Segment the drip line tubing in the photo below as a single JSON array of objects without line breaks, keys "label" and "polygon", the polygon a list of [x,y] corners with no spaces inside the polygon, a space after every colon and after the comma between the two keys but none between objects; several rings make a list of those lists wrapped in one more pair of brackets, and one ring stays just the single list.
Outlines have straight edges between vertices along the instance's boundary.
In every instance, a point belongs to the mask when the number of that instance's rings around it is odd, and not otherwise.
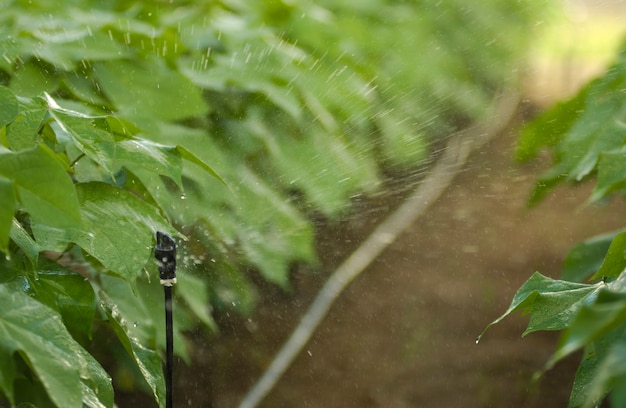
[{"label": "drip line tubing", "polygon": [[495,98],[491,109],[493,113],[485,121],[453,134],[450,138],[442,155],[435,163],[429,174],[420,184],[412,195],[393,213],[380,224],[374,231],[336,270],[326,282],[310,306],[289,338],[283,345],[269,366],[256,383],[244,397],[238,408],[255,408],[273,388],[310,339],[334,302],[348,285],[373,261],[408,227],[431,205],[438,199],[465,164],[471,152],[493,138],[508,125],[519,103],[519,94],[515,92],[503,92]]}]

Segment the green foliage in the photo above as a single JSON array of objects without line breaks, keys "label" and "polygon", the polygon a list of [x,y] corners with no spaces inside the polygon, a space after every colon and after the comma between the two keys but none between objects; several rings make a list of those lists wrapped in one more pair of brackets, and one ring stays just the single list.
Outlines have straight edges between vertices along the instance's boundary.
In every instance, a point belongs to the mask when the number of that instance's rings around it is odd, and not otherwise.
[{"label": "green foliage", "polygon": [[105,345],[101,334],[114,336],[127,357],[156,401],[163,406],[163,384],[159,352],[163,347],[160,287],[150,278],[157,275],[151,256],[155,231],[164,231],[183,241],[176,304],[176,352],[189,360],[184,333],[200,323],[215,330],[210,306],[250,313],[256,295],[246,270],[254,269],[270,282],[289,289],[289,268],[296,262],[315,262],[313,215],[333,219],[349,210],[352,197],[379,189],[384,168],[409,169],[424,160],[431,142],[481,117],[496,90],[515,83],[508,74],[516,67],[540,0],[523,5],[503,0],[493,0],[469,7],[462,0],[433,4],[383,1],[255,2],[201,0],[172,2],[79,0],[64,2],[37,0],[4,2],[0,22],[0,252],[0,293],[4,304],[0,318],[0,396],[11,404],[113,406],[112,380],[94,358]]},{"label": "green foliage", "polygon": [[[626,272],[626,232],[621,230],[591,238],[575,246],[566,257],[562,280],[554,280],[536,273],[518,290],[509,309],[489,327],[517,310],[530,314],[530,323],[524,334],[539,330],[563,330],[557,349],[546,365],[546,369],[578,349],[584,349],[584,355],[576,376],[569,403],[570,407],[595,407],[607,396],[613,407],[626,406]],[[526,127],[522,133],[518,147],[518,158],[529,159],[545,146],[550,146],[554,153],[554,165],[539,182],[531,199],[531,203],[536,202],[551,188],[562,181],[576,182],[595,176],[597,183],[588,202],[608,199],[612,194],[624,195],[626,185],[624,112],[626,108],[623,92],[626,82],[626,51],[621,51],[615,63],[604,75],[588,84],[571,100],[558,104]]]}]

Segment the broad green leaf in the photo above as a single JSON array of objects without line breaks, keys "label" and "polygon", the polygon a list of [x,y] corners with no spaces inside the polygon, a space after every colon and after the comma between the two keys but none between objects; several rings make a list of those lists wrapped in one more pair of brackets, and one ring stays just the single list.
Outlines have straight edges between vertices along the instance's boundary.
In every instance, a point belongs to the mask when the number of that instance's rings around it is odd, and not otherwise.
[{"label": "broad green leaf", "polygon": [[179,73],[167,68],[163,62],[155,59],[151,63],[136,61],[120,61],[99,63],[95,65],[96,76],[103,91],[115,104],[120,113],[127,118],[137,118],[143,120],[180,120],[203,115],[208,112],[208,108],[202,97],[201,92],[186,78]]},{"label": "broad green leaf", "polygon": [[[148,308],[138,290],[134,293],[126,282],[119,278],[111,276],[102,276],[101,283],[102,290],[106,292],[108,299],[114,303],[127,324],[123,327],[128,336],[133,338],[145,345],[155,346],[157,341],[156,338],[155,319],[163,317],[162,308],[154,310]],[[158,281],[158,274],[156,274],[152,283],[158,288],[161,288]]]},{"label": "broad green leaf", "polygon": [[192,163],[199,166],[211,175],[222,183],[222,184],[227,185],[226,183],[213,168],[206,163],[200,159],[194,154],[182,145],[177,145],[176,147],[179,152],[183,158]]},{"label": "broad green leaf", "polygon": [[238,215],[243,223],[234,218],[229,221],[235,223],[231,227],[248,259],[252,264],[258,267],[262,275],[269,281],[286,288],[289,280],[288,271],[291,262],[298,260],[303,261],[313,261],[314,253],[312,242],[313,234],[309,225],[293,206],[284,200],[264,183],[249,169],[242,168],[240,172],[241,178],[245,183],[239,191],[232,204],[237,210]]},{"label": "broad green leaf", "polygon": [[[137,282],[137,299],[142,305],[146,313],[140,315],[131,308],[125,308],[126,304],[132,307],[131,302],[120,302],[126,315],[135,319],[139,327],[144,320],[152,325],[153,335],[151,342],[146,344],[156,344],[158,349],[165,350],[167,346],[164,310],[164,291],[163,286],[159,284],[158,271],[155,263],[150,263]],[[185,339],[184,332],[198,328],[198,323],[190,311],[179,302],[178,283],[173,290],[172,306],[174,311],[173,334],[174,353],[186,363],[191,365],[190,350]],[[176,279],[185,274],[180,269]]]},{"label": "broad green leaf", "polygon": [[535,154],[541,145],[554,145],[555,164],[542,179],[530,202],[537,202],[546,191],[563,180],[578,182],[597,171],[599,175],[599,182],[591,197],[591,201],[598,200],[614,191],[620,190],[625,185],[621,173],[623,166],[620,161],[624,130],[623,113],[626,105],[620,91],[626,86],[626,54],[621,53],[616,62],[603,76],[591,82],[574,98],[569,101],[557,106],[531,124],[524,132],[518,148],[518,157],[527,158]]},{"label": "broad green leaf", "polygon": [[[54,128],[58,138],[66,138],[73,141],[74,145],[86,155],[101,166],[112,175],[117,169],[114,165],[113,160],[115,156],[117,147],[113,135],[109,132],[104,118],[87,117],[82,114],[67,111],[57,106],[55,110],[50,111],[58,126]],[[51,103],[56,103],[50,98]]]},{"label": "broad green leaf", "polygon": [[35,238],[41,247],[59,249],[73,241],[99,261],[112,273],[124,278],[129,284],[134,284],[136,276],[150,258],[152,253],[153,238],[156,231],[163,231],[175,236],[179,235],[160,214],[158,209],[136,197],[127,191],[106,183],[91,182],[76,185],[81,211],[81,224],[73,228],[60,229],[50,228],[38,223],[32,225]]},{"label": "broad green leaf", "polygon": [[14,183],[10,180],[4,177],[0,176],[0,251],[7,252],[8,250],[9,239],[12,223],[17,204],[17,200]]},{"label": "broad green leaf", "polygon": [[208,295],[208,290],[205,281],[188,273],[183,273],[178,275],[177,291],[194,314],[199,320],[214,331],[217,331],[217,326],[210,313],[210,303]]},{"label": "broad green leaf", "polygon": [[[18,352],[23,353],[33,371],[41,381],[50,397],[57,406],[70,407],[82,407],[82,389],[80,377],[80,368],[82,363],[74,351],[81,348],[72,338],[65,328],[58,314],[18,290],[11,291],[4,285],[0,285],[0,361],[12,360],[13,353]],[[13,378],[4,378],[1,385],[5,394],[13,401],[13,390],[5,387],[12,382]]]},{"label": "broad green leaf", "polygon": [[10,83],[10,87],[14,93],[23,97],[34,97],[39,95],[44,92],[54,92],[58,87],[58,78],[48,70],[48,72],[38,63],[33,60],[27,60],[25,63],[18,67]]},{"label": "broad green leaf", "polygon": [[37,299],[60,314],[66,327],[76,340],[86,340],[91,338],[91,328],[96,309],[94,292],[92,287],[85,277],[64,268],[60,265],[50,261],[40,262],[35,279],[28,278],[29,288],[28,293],[33,295]]},{"label": "broad green leaf", "polygon": [[621,341],[616,340],[612,345],[608,353],[599,366],[595,376],[589,380],[590,386],[585,399],[584,407],[590,408],[595,407],[604,396],[610,392],[609,398],[611,402],[611,407],[619,407],[626,406],[626,344],[623,340]]},{"label": "broad green leaf", "polygon": [[[305,137],[295,138],[287,134],[277,136],[257,118],[248,122],[251,133],[261,138],[265,144],[269,154],[268,158],[276,168],[278,174],[286,188],[299,188],[315,206],[329,216],[336,216],[346,210],[346,204],[349,198],[358,192],[371,191],[378,187],[379,182],[374,163],[364,159],[359,160],[359,153],[353,149],[338,136],[332,138],[316,129],[312,129]],[[308,163],[304,167],[301,163]]]},{"label": "broad green leaf", "polygon": [[610,245],[600,268],[591,278],[591,280],[602,278],[616,278],[623,272],[626,267],[626,232],[623,232],[616,235]]},{"label": "broad green leaf", "polygon": [[619,151],[613,152],[603,152],[600,156],[598,164],[598,168],[597,183],[589,201],[597,201],[613,192],[618,191],[626,187],[626,150],[620,149]]},{"label": "broad green leaf", "polygon": [[567,328],[559,342],[557,349],[548,363],[549,367],[566,356],[592,342],[608,332],[624,325],[626,321],[626,293],[619,293],[607,290],[605,284],[602,283],[598,285],[603,289],[598,292],[597,298],[592,301],[588,299],[586,304],[578,310],[576,315],[565,328]]},{"label": "broad green leaf", "polygon": [[6,127],[7,140],[10,147],[14,150],[23,150],[36,147],[40,141],[40,137],[38,133],[42,126],[48,114],[47,108],[44,100],[40,98],[33,98],[31,99],[18,97],[19,109],[19,115]]},{"label": "broad green leaf", "polygon": [[148,171],[169,177],[172,180],[182,189],[182,161],[180,151],[177,147],[172,147],[160,145],[146,140],[136,139],[132,140],[126,140],[118,143],[114,161],[132,171],[139,167]]},{"label": "broad green leaf", "polygon": [[[66,70],[72,70],[75,65],[81,61],[90,60],[120,60],[128,55],[128,49],[121,44],[111,40],[109,34],[84,26],[79,28],[80,32],[77,36],[73,32],[71,37],[61,41],[58,40],[59,35],[64,35],[65,26],[59,25],[54,34],[55,40],[51,42],[49,37],[43,41],[38,43],[33,52],[36,56]],[[68,20],[64,18],[59,20],[59,24],[65,24],[67,25]],[[101,24],[103,22],[94,22],[94,26]],[[102,15],[102,13],[97,13],[97,15]]]},{"label": "broad green leaf", "polygon": [[573,282],[581,282],[592,275],[599,270],[602,265],[608,250],[615,236],[622,231],[599,235],[586,240],[573,247],[568,253],[565,259],[562,274],[562,279]]},{"label": "broad green leaf", "polygon": [[[125,128],[120,128],[121,122],[113,119],[101,117],[86,117],[79,113],[59,109],[51,112],[59,126],[57,133],[64,132],[71,138],[79,149],[94,161],[103,167],[112,175],[123,166],[132,170],[140,168],[169,177],[181,187],[182,161],[180,152],[178,148],[161,145],[142,139],[128,139],[120,141],[115,141],[108,123],[114,123],[120,131],[124,131]],[[212,170],[204,163],[205,168]]]},{"label": "broad green leaf", "polygon": [[132,358],[133,358],[160,407],[165,407],[165,387],[162,370],[162,362],[155,348],[142,344],[140,340],[129,333],[129,328],[134,323],[128,321],[115,303],[109,297],[105,292],[101,291],[99,295],[101,307],[108,317],[112,328],[121,343]]},{"label": "broad green leaf", "polygon": [[35,148],[18,152],[0,151],[0,176],[13,180],[17,188],[19,201],[23,209],[29,213],[34,220],[56,227],[63,227],[74,226],[80,223],[80,219],[77,196],[74,186],[60,162],[56,159],[53,152],[43,144]]},{"label": "broad green leaf", "polygon": [[3,86],[0,86],[0,128],[8,124],[14,120],[18,115],[18,103],[16,97],[11,90]]},{"label": "broad green leaf", "polygon": [[516,292],[511,304],[506,312],[487,326],[480,335],[479,340],[492,325],[496,324],[515,311],[522,311],[530,315],[530,321],[523,335],[540,330],[561,330],[567,328],[571,323],[578,311],[595,296],[603,287],[603,283],[590,285],[550,279],[537,272]]},{"label": "broad green leaf", "polygon": [[540,177],[528,201],[528,206],[533,206],[539,203],[546,195],[552,189],[561,182],[566,179],[567,174],[566,174],[564,169],[558,166],[552,168]]},{"label": "broad green leaf", "polygon": [[13,241],[24,253],[29,260],[31,264],[34,268],[37,266],[40,249],[39,246],[24,228],[21,224],[14,219],[11,228],[10,237]]},{"label": "broad green leaf", "polygon": [[577,370],[568,404],[568,408],[580,408],[589,397],[589,386],[597,375],[600,361],[598,357],[598,346],[597,342],[593,342],[585,347],[585,348],[582,360]]},{"label": "broad green leaf", "polygon": [[575,97],[564,102],[558,103],[554,106],[524,127],[517,142],[516,151],[516,156],[518,160],[525,161],[535,157],[538,151],[543,147],[552,147],[558,144],[563,138],[574,123],[581,115],[583,111],[585,100],[587,96],[588,86],[578,93]]}]

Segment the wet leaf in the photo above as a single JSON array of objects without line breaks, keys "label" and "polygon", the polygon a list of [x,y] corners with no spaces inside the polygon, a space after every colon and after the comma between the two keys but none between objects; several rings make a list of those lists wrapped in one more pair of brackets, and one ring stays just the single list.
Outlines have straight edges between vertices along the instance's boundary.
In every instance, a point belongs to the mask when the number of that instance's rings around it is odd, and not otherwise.
[{"label": "wet leaf", "polygon": [[154,346],[151,348],[142,343],[138,338],[129,334],[129,328],[133,325],[125,317],[115,302],[112,301],[102,290],[99,295],[101,302],[101,307],[108,317],[111,325],[117,337],[128,353],[133,358],[160,407],[165,407],[165,386],[162,371],[162,362]]},{"label": "wet leaf", "polygon": [[178,275],[177,279],[178,279],[177,291],[194,314],[203,324],[215,331],[217,331],[217,326],[210,313],[210,304],[207,285],[203,280],[188,273],[183,273]]},{"label": "wet leaf", "polygon": [[39,264],[36,279],[29,279],[29,293],[40,301],[60,314],[66,327],[75,339],[86,340],[91,338],[91,328],[95,313],[95,295],[91,285],[86,278],[74,272],[70,271],[51,261],[47,261]]},{"label": "wet leaf", "polygon": [[19,104],[19,114],[7,127],[7,140],[10,148],[14,150],[21,150],[33,148],[41,141],[38,133],[43,124],[48,113],[44,101],[39,98],[28,99],[24,98],[18,98]]},{"label": "wet leaf", "polygon": [[[85,385],[92,390],[90,393],[102,398],[109,407],[112,401],[112,390],[109,377],[94,359],[84,351],[66,330],[58,314],[18,290],[10,290],[4,285],[0,285],[0,352],[3,369],[0,378],[0,388],[12,401],[14,397],[12,386],[14,371],[10,366],[15,352],[23,353],[52,400],[56,405],[70,408],[83,406],[83,389]],[[88,386],[96,384],[101,388],[95,390]],[[81,384],[81,375],[86,384]]]},{"label": "wet leaf", "polygon": [[0,251],[7,252],[8,250],[9,238],[12,222],[17,205],[17,196],[16,198],[14,183],[10,180],[1,176],[0,177]]},{"label": "wet leaf", "polygon": [[578,182],[598,171],[598,183],[589,200],[596,201],[616,191],[622,191],[626,185],[622,161],[622,149],[624,129],[623,115],[625,104],[622,91],[626,85],[626,54],[621,52],[612,67],[602,76],[591,82],[572,99],[556,106],[527,127],[523,134],[518,147],[518,157],[525,159],[535,155],[541,146],[553,146],[555,164],[540,181],[531,202],[537,202],[547,190],[564,180]]},{"label": "wet leaf", "polygon": [[[626,188],[626,150],[620,149],[619,151],[611,152],[604,152],[599,156],[597,183],[595,188],[590,198],[590,201],[597,201],[612,193]],[[626,125],[623,130],[626,131]]]},{"label": "wet leaf", "polygon": [[562,279],[573,282],[581,282],[598,271],[602,265],[605,257],[614,238],[619,232],[613,232],[593,237],[582,242],[573,247],[568,253],[564,261],[562,275]]},{"label": "wet leaf", "polygon": [[557,349],[548,363],[549,367],[566,356],[579,349],[609,332],[624,325],[626,321],[626,294],[611,291],[603,284],[599,284],[602,290],[597,293],[597,298],[592,301],[589,299],[585,305],[578,310],[575,318],[568,323],[567,328],[559,342]]},{"label": "wet leaf", "polygon": [[124,117],[145,120],[180,120],[203,115],[208,112],[208,108],[199,90],[186,78],[179,73],[168,69],[160,60],[155,60],[150,64],[139,61],[129,62],[131,61],[121,61],[100,63],[95,66],[97,79],[105,93],[115,104]]},{"label": "wet leaf", "polygon": [[10,233],[10,237],[13,241],[24,253],[29,260],[33,268],[36,268],[38,261],[39,251],[40,253],[40,247],[17,220],[13,219],[12,225]]},{"label": "wet leaf", "polygon": [[602,278],[608,278],[613,279],[618,277],[626,268],[626,231],[615,235],[606,253],[606,255],[599,270],[591,277],[591,280]]},{"label": "wet leaf", "polygon": [[520,311],[530,315],[530,321],[523,335],[540,330],[561,330],[567,328],[583,305],[591,301],[603,287],[603,283],[591,285],[551,279],[536,272],[516,293],[507,311],[484,329],[479,338],[493,325],[498,323],[513,312]]},{"label": "wet leaf", "polygon": [[223,184],[227,186],[226,182],[225,182],[215,170],[205,162],[203,161],[185,147],[181,145],[177,145],[176,148],[180,153],[183,158],[192,163],[199,166]]},{"label": "wet leaf", "polygon": [[13,92],[9,89],[3,86],[0,86],[0,128],[8,124],[14,120],[18,115],[18,104],[17,99]]},{"label": "wet leaf", "polygon": [[136,197],[127,191],[106,183],[93,182],[76,185],[80,205],[81,223],[65,229],[51,228],[39,223],[33,225],[34,237],[41,247],[59,250],[73,241],[99,261],[111,272],[123,278],[132,285],[138,273],[151,257],[153,237],[156,231],[163,231],[175,236],[179,235],[160,214],[158,209]]},{"label": "wet leaf", "polygon": [[[85,154],[113,175],[123,166],[131,170],[141,168],[151,172],[169,177],[182,188],[182,160],[179,148],[162,145],[139,138],[116,141],[109,127],[109,123],[115,124],[120,131],[125,131],[122,122],[104,117],[87,117],[80,113],[58,109],[51,112],[59,126],[57,133],[62,132],[72,139],[77,147]],[[214,174],[215,173],[209,166],[195,159]],[[188,157],[195,158],[190,152],[185,152]]]},{"label": "wet leaf", "polygon": [[24,210],[28,212],[35,221],[43,223],[56,227],[63,227],[74,226],[80,223],[79,207],[75,189],[64,168],[56,158],[51,150],[43,145],[34,148],[18,152],[0,151],[0,175],[13,181],[17,189],[19,202]]},{"label": "wet leaf", "polygon": [[584,401],[584,407],[590,408],[597,406],[598,402],[606,395],[610,393],[609,398],[613,407],[619,407],[626,406],[626,343],[623,341],[615,341],[597,369],[595,375],[589,379],[590,386]]}]

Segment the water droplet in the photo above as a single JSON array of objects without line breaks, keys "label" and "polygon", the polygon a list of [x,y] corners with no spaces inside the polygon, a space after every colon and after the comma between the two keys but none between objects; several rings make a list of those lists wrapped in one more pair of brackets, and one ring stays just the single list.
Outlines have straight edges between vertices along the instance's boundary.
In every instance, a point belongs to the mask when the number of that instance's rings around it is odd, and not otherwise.
[{"label": "water droplet", "polygon": [[185,200],[187,198],[185,194],[183,194],[185,193],[181,194],[180,198],[182,199],[180,200]]},{"label": "water droplet", "polygon": [[138,327],[138,323],[136,322],[134,322],[133,325],[134,328]]}]

